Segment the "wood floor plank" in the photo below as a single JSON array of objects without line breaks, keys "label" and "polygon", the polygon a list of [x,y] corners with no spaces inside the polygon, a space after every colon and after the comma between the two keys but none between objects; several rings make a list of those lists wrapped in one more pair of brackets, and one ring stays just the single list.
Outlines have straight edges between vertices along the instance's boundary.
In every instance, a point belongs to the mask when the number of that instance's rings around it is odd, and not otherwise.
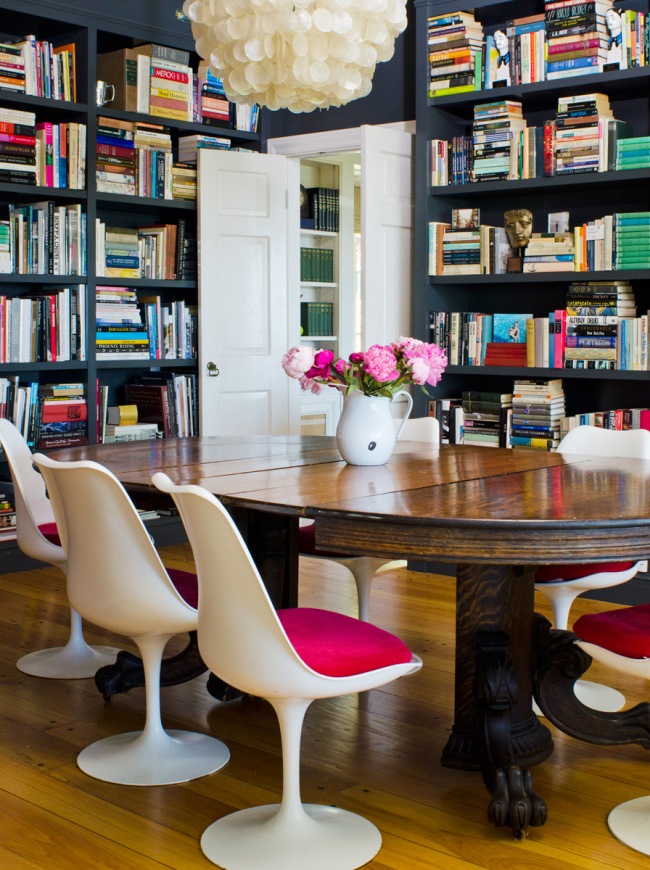
[{"label": "wood floor plank", "polygon": [[[478,774],[442,768],[439,758],[453,720],[454,579],[396,569],[375,578],[372,596],[372,621],[399,634],[425,660],[421,672],[370,692],[315,702],[306,715],[302,744],[302,796],[305,801],[338,805],[369,817],[382,831],[384,845],[368,870],[546,870],[648,870],[650,860],[617,842],[607,829],[606,814],[618,802],[650,791],[649,756],[640,747],[592,747],[551,729],[556,747],[552,757],[534,769],[536,789],[549,801],[549,822],[520,842],[486,822],[487,793]],[[15,669],[15,661],[23,652],[66,640],[70,617],[62,578],[49,568],[0,576],[0,867],[4,870],[208,870],[212,866],[200,852],[199,839],[207,824],[234,810],[280,799],[282,761],[277,720],[271,706],[256,697],[223,705],[206,693],[206,676],[161,692],[164,725],[212,733],[228,744],[232,759],[222,771],[187,784],[153,788],[124,787],[89,778],[76,767],[76,753],[94,739],[143,727],[144,691],[140,688],[105,703],[90,680],[62,681],[31,678]],[[356,614],[356,594],[349,575],[341,566],[304,561],[301,567],[300,603]],[[649,695],[647,684],[593,667],[589,677],[616,683],[631,704]],[[165,563],[180,568],[191,567],[191,555],[185,545],[164,549]],[[132,642],[87,625],[87,639],[134,649]],[[571,617],[609,606],[579,598]],[[185,637],[170,643],[168,655],[184,647]],[[548,604],[540,597],[538,609],[548,615]]]}]

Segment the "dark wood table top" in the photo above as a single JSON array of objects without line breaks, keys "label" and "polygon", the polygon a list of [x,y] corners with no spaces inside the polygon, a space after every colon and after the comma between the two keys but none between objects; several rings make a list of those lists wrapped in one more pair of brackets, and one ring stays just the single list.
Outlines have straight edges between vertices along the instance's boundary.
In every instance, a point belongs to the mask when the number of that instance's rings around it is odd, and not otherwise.
[{"label": "dark wood table top", "polygon": [[150,491],[152,473],[163,469],[174,482],[200,484],[230,505],[289,515],[319,518],[319,544],[338,551],[456,562],[519,564],[645,558],[650,554],[650,462],[630,459],[590,458],[531,450],[490,449],[466,445],[435,448],[426,443],[401,442],[386,466],[350,466],[340,459],[334,438],[302,436],[262,436],[245,438],[210,437],[73,448],[55,453],[61,459],[93,459],[107,465],[131,491]]}]

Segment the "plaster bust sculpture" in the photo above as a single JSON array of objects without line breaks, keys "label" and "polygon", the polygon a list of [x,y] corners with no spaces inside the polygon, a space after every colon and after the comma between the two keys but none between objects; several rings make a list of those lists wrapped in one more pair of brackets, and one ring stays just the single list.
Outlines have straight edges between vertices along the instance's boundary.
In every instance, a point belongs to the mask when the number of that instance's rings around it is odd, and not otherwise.
[{"label": "plaster bust sculpture", "polygon": [[509,210],[504,213],[505,228],[508,239],[512,248],[519,252],[520,257],[523,253],[523,249],[527,246],[532,233],[533,223],[533,216],[531,211],[525,208]]}]

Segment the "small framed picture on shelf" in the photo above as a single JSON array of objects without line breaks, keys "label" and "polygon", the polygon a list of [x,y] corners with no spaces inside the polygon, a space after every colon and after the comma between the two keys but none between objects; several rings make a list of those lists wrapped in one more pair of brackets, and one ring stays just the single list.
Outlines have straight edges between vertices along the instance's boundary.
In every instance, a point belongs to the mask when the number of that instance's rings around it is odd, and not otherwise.
[{"label": "small framed picture on shelf", "polygon": [[563,211],[561,212],[552,212],[548,214],[548,227],[547,231],[550,233],[558,233],[569,232],[569,211]]},{"label": "small framed picture on shelf", "polygon": [[452,229],[478,229],[480,224],[480,208],[454,208],[452,211]]}]

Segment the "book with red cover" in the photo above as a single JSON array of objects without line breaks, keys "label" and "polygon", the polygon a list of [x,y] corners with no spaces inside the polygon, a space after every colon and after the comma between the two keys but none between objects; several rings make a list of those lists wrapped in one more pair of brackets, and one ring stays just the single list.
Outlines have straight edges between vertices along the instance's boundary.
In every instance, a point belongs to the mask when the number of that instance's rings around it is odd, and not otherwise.
[{"label": "book with red cover", "polygon": [[66,421],[78,421],[87,419],[87,404],[85,399],[71,399],[67,400],[43,400],[41,410],[41,419],[43,422]]},{"label": "book with red cover", "polygon": [[164,433],[165,437],[173,437],[169,403],[169,397],[167,385],[147,384],[126,384],[125,389],[125,403],[137,405],[138,411],[138,422],[156,422]]}]

